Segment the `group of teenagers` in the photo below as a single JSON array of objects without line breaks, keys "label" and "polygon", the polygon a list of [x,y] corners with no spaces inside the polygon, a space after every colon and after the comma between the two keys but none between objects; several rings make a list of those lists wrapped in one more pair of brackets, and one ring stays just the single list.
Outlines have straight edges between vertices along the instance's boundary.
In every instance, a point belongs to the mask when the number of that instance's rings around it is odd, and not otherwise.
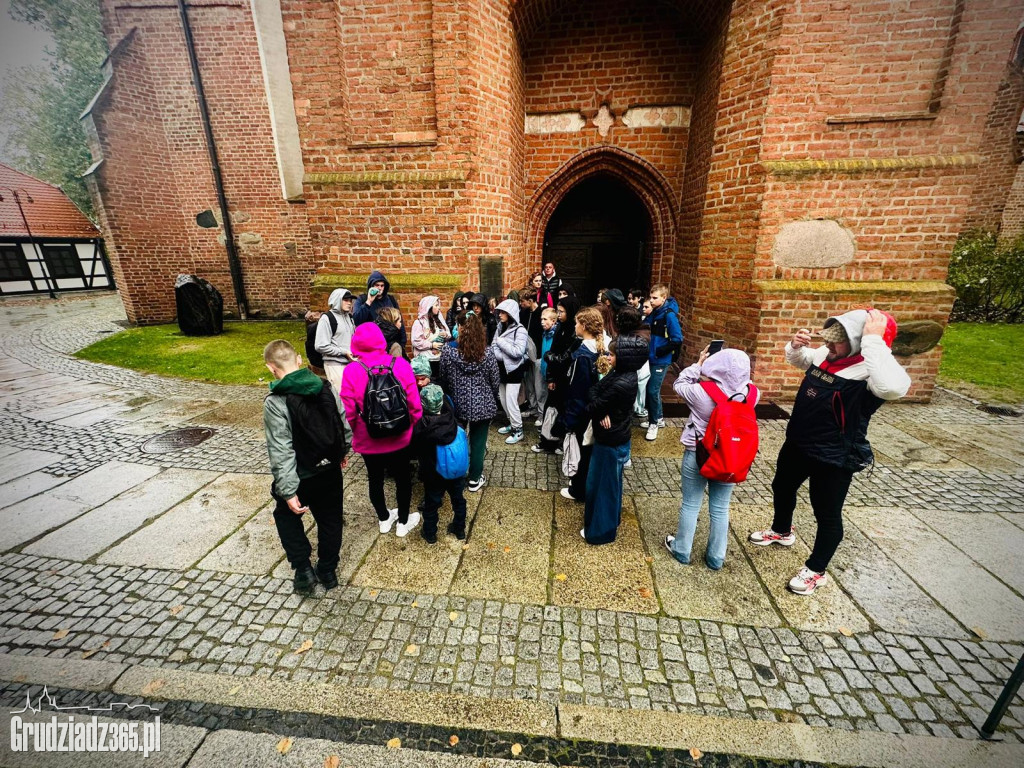
[{"label": "group of teenagers", "polygon": [[[437,543],[439,510],[447,493],[454,513],[447,533],[462,541],[466,538],[466,491],[477,492],[487,483],[483,473],[489,429],[501,410],[508,422],[498,429],[509,445],[524,439],[523,417],[535,416],[541,437],[531,450],[562,455],[562,471],[571,479],[560,495],[583,505],[581,536],[592,546],[614,542],[620,521],[624,470],[629,467],[634,415],[653,441],[664,426],[660,387],[683,345],[677,305],[665,285],[653,285],[648,294],[603,290],[594,305],[584,306],[548,263],[522,288],[496,303],[480,293],[457,294],[445,314],[438,296],[423,297],[411,333],[412,361],[405,354],[407,339],[398,305],[382,272],[372,272],[362,296],[341,288],[330,294],[328,312],[307,317],[307,368],[290,343],[279,339],[266,346],[263,359],[274,378],[263,410],[273,480],[274,519],[300,593],[336,586],[341,539],[342,475],[350,448],[362,456],[380,532],[405,537],[422,522],[421,535],[429,544]],[[751,544],[791,546],[796,542],[792,521],[799,486],[810,479],[810,497],[818,528],[811,556],[788,586],[798,594],[810,594],[826,582],[826,568],[842,537],[842,508],[853,474],[871,463],[867,421],[882,402],[904,396],[910,380],[890,352],[896,321],[877,310],[856,310],[828,319],[817,335],[826,343],[812,350],[810,329],[800,329],[785,348],[786,360],[806,370],[772,484],[775,513],[771,528],[750,533]],[[704,561],[714,571],[725,566],[730,499],[735,484],[707,471],[706,435],[720,404],[741,402],[752,411],[760,395],[751,380],[751,360],[743,350],[703,348],[695,363],[681,369],[672,387],[691,410],[682,433],[681,502],[677,530],[663,541],[675,560],[689,565],[701,503],[708,496],[710,528]],[[318,524],[318,560],[314,569],[302,516],[309,510]],[[413,459],[425,492],[418,510],[411,510]],[[449,458],[457,445],[464,445],[465,465],[453,474]],[[384,482],[389,474],[395,482],[396,507],[387,504]]]}]

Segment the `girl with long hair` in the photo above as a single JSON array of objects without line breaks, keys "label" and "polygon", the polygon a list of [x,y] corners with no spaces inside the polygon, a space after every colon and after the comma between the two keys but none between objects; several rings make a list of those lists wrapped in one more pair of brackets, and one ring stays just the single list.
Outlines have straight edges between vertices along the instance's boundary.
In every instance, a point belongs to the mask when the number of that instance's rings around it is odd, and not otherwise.
[{"label": "girl with long hair", "polygon": [[492,349],[487,345],[484,327],[478,315],[471,310],[458,314],[458,326],[457,345],[445,345],[441,352],[440,365],[440,377],[442,385],[453,401],[457,420],[468,425],[467,429],[470,445],[470,463],[468,477],[468,490],[475,492],[480,490],[487,481],[482,472],[488,432],[491,421],[497,412],[497,400],[500,384],[497,360]]},{"label": "girl with long hair", "polygon": [[[575,318],[580,306],[577,298],[571,297],[559,301],[557,307],[557,326],[550,348],[545,357],[545,384],[548,389],[546,407],[557,409],[560,415],[564,412],[569,367],[571,363],[572,354],[580,344],[580,339],[576,336],[575,325]],[[561,453],[561,439],[564,435],[564,424],[560,416],[553,432],[558,439],[548,440],[542,437],[532,448],[534,453],[547,452]]]},{"label": "girl with long hair", "polygon": [[441,349],[446,341],[452,336],[449,328],[441,314],[440,298],[436,296],[427,296],[421,299],[418,309],[418,316],[412,327],[412,343],[414,355],[425,354],[430,361],[432,377],[436,378],[439,372],[438,365]]},{"label": "girl with long hair", "polygon": [[379,310],[375,322],[383,334],[386,344],[386,352],[393,357],[405,359],[403,322],[400,310],[394,307],[384,307]]},{"label": "girl with long hair", "polygon": [[597,381],[599,375],[598,364],[609,369],[609,362],[604,357],[605,349],[603,319],[597,307],[589,306],[578,311],[575,318],[575,333],[582,341],[573,353],[568,373],[564,407],[561,418],[566,432],[574,432],[580,444],[580,459],[576,474],[571,479],[569,486],[560,490],[564,498],[584,502],[593,446],[584,444],[584,436],[589,422],[586,412],[590,389]]}]

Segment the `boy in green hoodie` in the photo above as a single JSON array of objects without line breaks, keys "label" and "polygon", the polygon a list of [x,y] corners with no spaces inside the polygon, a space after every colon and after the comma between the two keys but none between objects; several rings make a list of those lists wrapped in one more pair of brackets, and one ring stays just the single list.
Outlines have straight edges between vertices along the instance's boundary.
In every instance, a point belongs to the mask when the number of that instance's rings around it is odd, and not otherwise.
[{"label": "boy in green hoodie", "polygon": [[[274,481],[270,491],[276,502],[274,520],[288,560],[295,572],[294,588],[297,593],[309,594],[320,583],[326,591],[338,585],[336,571],[339,561],[342,533],[343,468],[347,465],[347,455],[351,442],[351,431],[338,395],[332,386],[301,366],[301,359],[289,342],[276,339],[264,348],[264,362],[275,378],[264,402],[264,421],[266,440]],[[312,549],[301,518],[307,511],[312,513],[318,527],[318,562],[314,571],[310,559]]]}]

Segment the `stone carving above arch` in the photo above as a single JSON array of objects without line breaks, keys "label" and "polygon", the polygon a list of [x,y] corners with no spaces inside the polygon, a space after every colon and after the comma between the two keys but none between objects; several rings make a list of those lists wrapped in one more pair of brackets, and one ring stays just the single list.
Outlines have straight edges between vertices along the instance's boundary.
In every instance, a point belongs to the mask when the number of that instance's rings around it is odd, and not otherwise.
[{"label": "stone carving above arch", "polygon": [[772,251],[773,259],[777,266],[792,268],[829,268],[841,266],[854,260],[856,248],[852,233],[834,220],[817,219],[806,221],[796,221],[785,224],[776,236]]}]

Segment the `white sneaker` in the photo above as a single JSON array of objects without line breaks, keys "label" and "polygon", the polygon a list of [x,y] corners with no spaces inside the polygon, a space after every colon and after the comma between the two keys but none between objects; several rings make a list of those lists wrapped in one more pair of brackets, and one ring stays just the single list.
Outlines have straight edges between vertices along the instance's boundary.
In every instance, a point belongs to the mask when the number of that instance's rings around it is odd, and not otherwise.
[{"label": "white sneaker", "polygon": [[517,431],[513,431],[505,440],[505,443],[510,445],[518,443],[524,438],[524,433],[521,429]]},{"label": "white sneaker", "polygon": [[629,459],[625,462],[624,467],[624,469],[631,469],[632,467],[632,461],[633,460]]},{"label": "white sneaker", "polygon": [[798,574],[791,579],[788,585],[789,589],[796,594],[801,595],[809,595],[813,593],[816,588],[823,586],[827,583],[827,574],[815,572],[805,566],[801,568]]},{"label": "white sneaker", "polygon": [[379,524],[379,530],[382,535],[390,532],[398,517],[398,508],[394,509],[388,509],[389,517],[385,520],[378,520]]},{"label": "white sneaker", "polygon": [[557,447],[554,452],[557,455],[563,455],[564,452],[562,447]]},{"label": "white sneaker", "polygon": [[580,532],[581,538],[586,539],[585,533],[585,529],[581,529]]},{"label": "white sneaker", "polygon": [[403,524],[399,522],[396,527],[396,537],[403,538],[411,531],[417,527],[421,519],[420,513],[416,512],[409,513],[407,524]]},{"label": "white sneaker", "polygon": [[765,530],[750,532],[748,539],[751,543],[760,546],[768,546],[772,544],[778,544],[787,547],[792,546],[796,540],[795,533],[792,529],[788,534],[779,534],[770,529]]},{"label": "white sneaker", "polygon": [[509,425],[500,427],[497,434],[506,435],[512,432],[512,427]]},{"label": "white sneaker", "polygon": [[650,424],[647,429],[645,439],[648,441],[653,441],[657,439],[659,428],[657,424]]},{"label": "white sneaker", "polygon": [[482,475],[478,480],[474,481],[469,481],[467,487],[470,492],[479,492],[486,483],[486,478]]},{"label": "white sneaker", "polygon": [[539,418],[534,422],[534,426],[539,428],[543,426],[543,420]]},{"label": "white sneaker", "polygon": [[645,417],[640,423],[640,427],[646,429],[650,427],[650,423],[649,419]]},{"label": "white sneaker", "polygon": [[569,487],[565,487],[560,490],[560,495],[564,498],[574,501],[580,501],[573,496],[572,495]]}]

